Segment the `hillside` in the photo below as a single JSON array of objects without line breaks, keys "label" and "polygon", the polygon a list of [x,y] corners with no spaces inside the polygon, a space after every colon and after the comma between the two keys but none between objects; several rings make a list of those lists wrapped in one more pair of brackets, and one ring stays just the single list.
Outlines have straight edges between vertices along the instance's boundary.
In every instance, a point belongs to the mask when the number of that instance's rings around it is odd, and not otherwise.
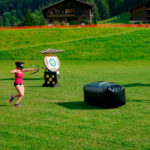
[{"label": "hillside", "polygon": [[[1,0],[0,3],[0,26],[9,26],[28,25],[41,25],[46,23],[43,20],[43,18],[41,10],[42,7],[47,6],[53,3],[59,1],[57,0],[19,0],[21,1],[15,0]],[[138,4],[141,3],[141,0],[131,0],[133,1],[127,0],[83,0],[94,5],[95,7],[94,22],[101,20],[99,19],[104,20],[106,19],[124,12],[127,12],[129,8]],[[25,24],[24,21],[26,20],[26,16],[27,18],[31,17],[30,22]],[[147,1],[145,0],[142,2]],[[26,10],[30,9],[29,10],[29,11]]]},{"label": "hillside", "polygon": [[108,24],[106,23],[115,24],[129,24],[130,22],[130,17],[128,13],[123,13],[118,15],[117,15],[111,18],[101,21],[98,22],[98,24]]},{"label": "hillside", "polygon": [[5,59],[13,60],[18,59],[16,60],[21,60],[25,59],[32,60],[42,59],[42,55],[37,54],[38,52],[47,48],[60,49],[64,49],[65,53],[58,54],[60,55],[62,60],[145,60],[149,60],[150,55],[148,52],[150,49],[149,44],[149,40],[150,30],[141,28],[63,28],[57,29],[41,29],[19,30],[0,30],[0,39],[1,43],[0,48],[0,59],[7,60]]}]

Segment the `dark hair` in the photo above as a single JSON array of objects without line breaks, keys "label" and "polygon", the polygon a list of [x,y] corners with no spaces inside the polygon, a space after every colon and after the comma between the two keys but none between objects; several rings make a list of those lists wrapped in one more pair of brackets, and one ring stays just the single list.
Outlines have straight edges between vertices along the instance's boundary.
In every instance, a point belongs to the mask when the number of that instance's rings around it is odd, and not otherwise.
[{"label": "dark hair", "polygon": [[24,62],[15,62],[16,67],[20,68],[21,69],[25,68],[24,67]]}]

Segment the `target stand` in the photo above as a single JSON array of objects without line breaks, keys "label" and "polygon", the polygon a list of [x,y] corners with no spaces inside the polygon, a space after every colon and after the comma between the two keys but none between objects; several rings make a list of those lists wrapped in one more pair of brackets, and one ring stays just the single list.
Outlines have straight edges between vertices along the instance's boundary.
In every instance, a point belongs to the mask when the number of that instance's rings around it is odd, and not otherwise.
[{"label": "target stand", "polygon": [[55,72],[45,71],[44,74],[45,84],[44,82],[43,87],[59,87],[60,85],[58,83],[57,77],[57,73]]},{"label": "target stand", "polygon": [[58,72],[60,71],[58,71],[60,67],[60,63],[59,58],[55,55],[53,54],[58,53],[65,51],[63,50],[47,49],[45,50],[40,52],[40,54],[45,54],[44,59],[44,63],[45,67],[44,76],[45,81],[43,85],[43,87],[59,87],[60,85],[58,83]]}]

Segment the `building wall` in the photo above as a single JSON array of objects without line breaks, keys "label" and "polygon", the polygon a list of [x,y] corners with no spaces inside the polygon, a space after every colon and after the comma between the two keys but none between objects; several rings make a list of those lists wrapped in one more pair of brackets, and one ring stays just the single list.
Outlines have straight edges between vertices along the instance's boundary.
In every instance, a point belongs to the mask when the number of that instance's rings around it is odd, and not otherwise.
[{"label": "building wall", "polygon": [[130,20],[130,21],[135,23],[139,23],[140,21],[144,23],[150,23],[150,0],[147,0],[147,2],[140,5],[134,8],[132,8],[129,10]]},{"label": "building wall", "polygon": [[146,7],[144,6],[133,10],[133,19],[136,20],[146,20],[147,18],[147,16]]}]

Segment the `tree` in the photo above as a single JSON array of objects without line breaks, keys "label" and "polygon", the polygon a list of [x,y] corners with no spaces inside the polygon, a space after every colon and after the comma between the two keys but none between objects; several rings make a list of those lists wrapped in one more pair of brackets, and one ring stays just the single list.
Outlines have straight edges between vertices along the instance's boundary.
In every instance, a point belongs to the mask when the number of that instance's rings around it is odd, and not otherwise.
[{"label": "tree", "polygon": [[32,12],[30,8],[27,9],[26,20],[26,25],[28,26],[32,26],[33,24]]},{"label": "tree", "polygon": [[0,16],[0,26],[3,26],[3,16]]},{"label": "tree", "polygon": [[102,19],[106,19],[110,17],[110,9],[108,4],[106,0],[101,0],[101,6],[100,4],[101,8],[101,17]]},{"label": "tree", "polygon": [[26,16],[27,17],[23,16],[20,24],[18,25],[23,26],[32,26],[39,25],[43,25],[47,24],[47,23],[44,18],[41,11],[35,10],[35,11],[33,14],[29,8],[26,15]]},{"label": "tree", "polygon": [[87,3],[95,5],[94,6],[94,16],[93,20],[94,24],[96,24],[98,20],[99,21],[100,20],[100,16],[98,6],[97,8],[96,0],[85,0]]},{"label": "tree", "polygon": [[98,11],[98,8],[95,8],[93,21],[95,25],[97,22],[98,21],[100,20],[100,15]]},{"label": "tree", "polygon": [[3,15],[3,25],[6,26],[11,26],[12,16],[11,18],[11,13],[9,12],[5,12]]},{"label": "tree", "polygon": [[43,15],[41,10],[39,11],[40,10],[35,10],[33,14],[33,17],[36,22],[36,25],[45,25],[49,23],[45,20],[45,19]]}]

